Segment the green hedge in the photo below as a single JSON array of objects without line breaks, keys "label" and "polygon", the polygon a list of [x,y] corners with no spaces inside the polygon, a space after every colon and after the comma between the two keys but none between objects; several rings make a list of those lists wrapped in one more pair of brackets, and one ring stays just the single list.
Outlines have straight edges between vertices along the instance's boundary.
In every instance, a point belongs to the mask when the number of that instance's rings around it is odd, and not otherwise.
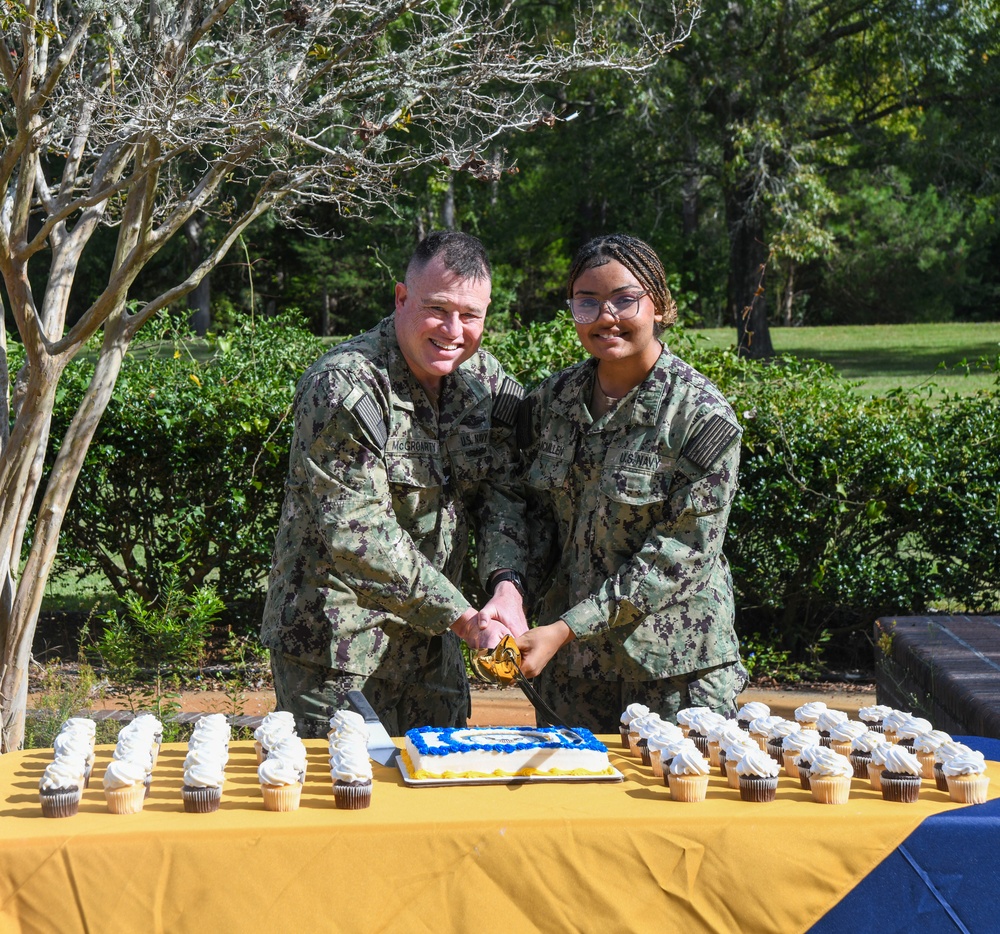
[{"label": "green hedge", "polygon": [[[866,634],[877,615],[923,613],[935,608],[994,613],[1000,605],[1000,389],[970,397],[895,394],[867,400],[825,365],[780,357],[767,365],[739,359],[731,352],[707,351],[678,331],[667,336],[673,349],[715,381],[731,401],[745,429],[739,494],[732,513],[726,551],[732,563],[742,631],[804,658],[819,645],[836,646],[846,634]],[[245,632],[255,630],[282,492],[291,429],[289,409],[297,375],[323,351],[319,341],[285,320],[244,326],[208,348],[206,360],[196,360],[178,343],[175,353],[131,354],[85,467],[65,527],[61,557],[64,567],[103,572],[120,594],[132,589],[153,598],[172,567],[179,567],[188,588],[213,580],[227,605],[242,607]],[[570,319],[563,317],[494,337],[488,343],[507,369],[529,386],[583,355]],[[59,437],[88,373],[79,365],[60,399],[54,436]]]}]

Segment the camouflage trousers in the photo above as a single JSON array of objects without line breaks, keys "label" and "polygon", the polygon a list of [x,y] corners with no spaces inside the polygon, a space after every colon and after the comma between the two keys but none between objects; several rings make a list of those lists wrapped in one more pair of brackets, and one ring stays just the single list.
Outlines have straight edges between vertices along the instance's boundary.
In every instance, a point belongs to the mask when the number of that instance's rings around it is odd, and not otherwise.
[{"label": "camouflage trousers", "polygon": [[679,710],[689,707],[706,707],[729,718],[734,717],[737,709],[736,699],[749,681],[747,673],[741,662],[737,661],[671,678],[651,681],[604,681],[567,675],[550,663],[533,682],[537,691],[565,726],[584,727],[595,733],[617,733],[621,715],[628,705],[634,703],[644,704],[664,719],[673,720]]},{"label": "camouflage trousers", "polygon": [[471,702],[468,680],[463,667],[452,666],[425,673],[424,679],[417,682],[404,682],[328,669],[276,651],[271,652],[271,665],[278,709],[294,713],[298,735],[303,738],[326,738],[329,728],[329,719],[339,709],[351,709],[347,696],[350,690],[360,690],[372,706],[390,735],[399,736],[416,726],[466,726]]}]

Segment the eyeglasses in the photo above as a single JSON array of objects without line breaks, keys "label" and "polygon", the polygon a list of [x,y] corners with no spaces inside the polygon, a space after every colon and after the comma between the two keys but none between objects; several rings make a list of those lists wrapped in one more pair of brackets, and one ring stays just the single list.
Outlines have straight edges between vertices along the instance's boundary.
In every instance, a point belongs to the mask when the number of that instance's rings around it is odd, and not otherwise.
[{"label": "eyeglasses", "polygon": [[625,293],[617,295],[609,299],[601,300],[592,297],[568,299],[567,304],[575,321],[579,323],[587,324],[595,322],[600,316],[606,305],[611,313],[618,321],[634,317],[638,312],[642,298],[650,293],[646,291],[640,293]]}]

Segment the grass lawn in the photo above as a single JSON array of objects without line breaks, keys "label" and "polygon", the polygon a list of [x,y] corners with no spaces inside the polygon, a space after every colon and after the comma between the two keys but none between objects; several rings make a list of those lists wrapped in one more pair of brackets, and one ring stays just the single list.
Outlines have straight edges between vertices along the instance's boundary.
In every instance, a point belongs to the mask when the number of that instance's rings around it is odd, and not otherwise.
[{"label": "grass lawn", "polygon": [[[974,367],[981,356],[991,359],[995,366],[1000,355],[1000,322],[788,328],[772,327],[770,332],[775,351],[820,360],[830,364],[845,378],[862,381],[860,392],[882,394],[898,387],[912,391],[933,384],[934,389],[964,393],[996,387],[996,374]],[[728,347],[735,343],[735,328],[689,330],[707,341],[711,346]],[[944,363],[949,369],[938,369]]]}]

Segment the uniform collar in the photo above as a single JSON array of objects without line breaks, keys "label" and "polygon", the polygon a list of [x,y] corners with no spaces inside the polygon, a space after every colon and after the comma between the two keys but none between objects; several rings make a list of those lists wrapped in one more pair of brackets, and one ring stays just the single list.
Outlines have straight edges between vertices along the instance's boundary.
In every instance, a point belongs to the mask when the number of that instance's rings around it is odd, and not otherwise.
[{"label": "uniform collar", "polygon": [[[651,371],[626,402],[610,415],[609,423],[619,423],[624,417],[630,425],[654,425],[667,385],[674,355],[664,346]],[[579,424],[588,424],[593,422],[588,406],[596,374],[597,360],[593,357],[569,371],[566,381],[558,393],[553,396],[550,404],[553,412]]]}]

